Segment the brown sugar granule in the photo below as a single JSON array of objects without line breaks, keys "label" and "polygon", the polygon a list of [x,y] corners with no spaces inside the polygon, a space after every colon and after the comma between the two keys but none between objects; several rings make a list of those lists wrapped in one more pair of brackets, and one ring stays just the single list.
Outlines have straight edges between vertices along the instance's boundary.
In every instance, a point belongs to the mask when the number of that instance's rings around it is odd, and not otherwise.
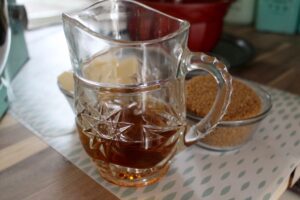
[{"label": "brown sugar granule", "polygon": [[[187,110],[203,118],[209,111],[214,101],[217,91],[217,86],[215,80],[210,76],[197,76],[187,81],[186,85],[187,99]],[[234,120],[240,120],[250,118],[255,116],[260,112],[262,107],[260,98],[257,95],[251,88],[240,81],[234,79],[232,84],[233,86],[233,92],[231,97],[231,101],[228,108],[223,120],[227,121]],[[227,127],[223,127],[217,126],[217,128],[202,139],[201,138],[201,142],[211,147],[221,149],[230,149],[235,148],[247,142],[250,138],[257,125],[255,124],[250,124],[250,125]]]},{"label": "brown sugar granule", "polygon": [[[187,102],[186,100],[187,110],[203,118],[209,111],[215,99],[217,91],[217,85],[215,80],[210,76],[196,76],[186,82]],[[224,117],[223,118],[224,121],[235,120],[240,120],[250,118],[256,115],[260,112],[261,108],[261,102],[259,98],[255,92],[251,88],[240,81],[233,79],[232,85],[233,87],[233,92],[231,97],[231,101]]]}]

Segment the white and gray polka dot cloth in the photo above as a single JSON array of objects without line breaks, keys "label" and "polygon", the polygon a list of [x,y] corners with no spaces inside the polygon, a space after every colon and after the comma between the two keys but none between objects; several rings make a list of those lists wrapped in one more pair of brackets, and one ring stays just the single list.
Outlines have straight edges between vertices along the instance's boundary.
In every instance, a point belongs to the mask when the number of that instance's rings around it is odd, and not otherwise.
[{"label": "white and gray polka dot cloth", "polygon": [[[63,97],[54,99],[47,99],[37,105],[32,100],[31,95],[21,91],[16,88],[15,94],[17,97],[10,112],[19,119],[75,165],[88,175],[121,199],[136,200],[144,199],[147,200],[190,200],[194,199],[213,200],[255,200],[260,199],[264,200],[273,199],[274,192],[278,188],[280,184],[287,180],[294,168],[300,164],[300,97],[298,96],[274,89],[266,89],[271,93],[273,101],[273,108],[270,115],[264,120],[258,129],[253,139],[237,151],[222,153],[211,152],[195,146],[184,151],[177,155],[167,175],[160,182],[150,186],[142,188],[131,188],[119,187],[109,183],[102,179],[98,174],[95,168],[81,147],[77,134],[69,134],[57,137],[48,137],[60,133],[65,132],[72,127],[74,118],[71,113],[60,106],[59,116],[48,118],[44,116],[52,113],[42,112],[43,106],[48,105],[50,109],[62,104],[66,106]],[[24,106],[24,104],[30,105],[32,106]]]}]

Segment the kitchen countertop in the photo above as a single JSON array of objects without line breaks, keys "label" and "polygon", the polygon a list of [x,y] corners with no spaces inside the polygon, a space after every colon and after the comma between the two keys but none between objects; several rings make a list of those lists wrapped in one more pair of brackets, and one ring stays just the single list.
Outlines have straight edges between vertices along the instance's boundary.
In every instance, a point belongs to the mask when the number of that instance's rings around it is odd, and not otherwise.
[{"label": "kitchen countertop", "polygon": [[[39,139],[30,131],[22,125],[9,114],[7,114],[0,124],[0,183],[1,199],[88,199],[95,199],[101,197],[101,199],[117,199],[116,197],[95,182],[45,143]],[[225,26],[224,32],[245,38],[252,43],[256,51],[255,57],[249,62],[242,67],[230,70],[233,75],[296,94],[300,95],[300,85],[297,79],[300,74],[300,58],[299,54],[300,46],[300,36],[290,36],[256,32],[252,27],[244,26],[229,26]],[[277,189],[278,197],[285,191],[289,183],[287,182],[285,186]],[[299,175],[299,166],[291,178],[292,182]],[[46,31],[45,34],[52,34]],[[27,34],[35,34],[30,32]]]}]

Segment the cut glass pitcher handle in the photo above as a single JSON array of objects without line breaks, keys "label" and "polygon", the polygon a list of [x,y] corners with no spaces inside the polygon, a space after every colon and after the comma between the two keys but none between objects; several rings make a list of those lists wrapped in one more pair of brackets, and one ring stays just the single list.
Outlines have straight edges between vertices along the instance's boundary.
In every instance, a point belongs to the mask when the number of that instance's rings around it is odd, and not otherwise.
[{"label": "cut glass pitcher handle", "polygon": [[189,53],[185,61],[186,65],[187,72],[194,70],[203,70],[207,72],[212,75],[217,83],[218,88],[217,95],[211,108],[208,114],[199,122],[191,127],[186,132],[184,137],[184,141],[185,145],[190,145],[196,143],[200,139],[211,132],[217,125],[224,115],[226,111],[229,104],[232,90],[232,80],[231,76],[228,72],[226,66],[216,58],[202,53]]}]

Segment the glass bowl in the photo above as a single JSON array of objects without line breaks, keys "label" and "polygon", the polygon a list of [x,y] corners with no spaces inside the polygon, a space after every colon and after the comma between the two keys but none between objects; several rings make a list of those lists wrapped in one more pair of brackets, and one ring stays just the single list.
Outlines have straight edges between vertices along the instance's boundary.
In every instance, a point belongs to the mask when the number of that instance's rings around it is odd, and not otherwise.
[{"label": "glass bowl", "polygon": [[[197,143],[200,146],[206,149],[218,151],[227,151],[234,150],[239,148],[250,140],[256,131],[256,130],[259,125],[266,117],[269,113],[272,107],[271,96],[263,89],[257,84],[252,82],[243,80],[237,78],[233,78],[245,84],[251,88],[255,92],[259,98],[261,102],[261,110],[256,116],[249,118],[241,120],[221,121],[215,129]],[[187,112],[187,118],[195,122],[203,119],[193,113]]]}]

